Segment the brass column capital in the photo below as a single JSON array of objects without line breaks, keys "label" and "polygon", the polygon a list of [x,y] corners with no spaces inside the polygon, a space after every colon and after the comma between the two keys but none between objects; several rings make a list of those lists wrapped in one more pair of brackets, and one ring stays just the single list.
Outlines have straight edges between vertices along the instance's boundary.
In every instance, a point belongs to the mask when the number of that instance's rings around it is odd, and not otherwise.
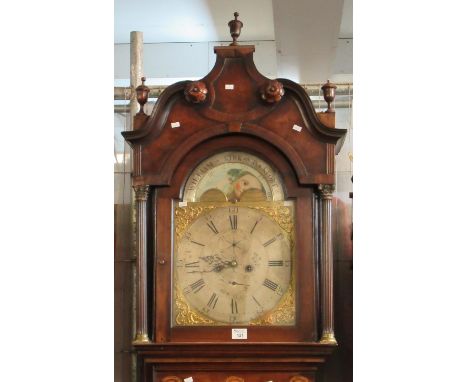
[{"label": "brass column capital", "polygon": [[135,190],[135,195],[136,201],[147,201],[148,199],[149,194],[150,190],[150,186],[148,185],[140,185],[136,186],[133,186],[134,192]]},{"label": "brass column capital", "polygon": [[319,193],[319,195],[322,200],[330,199],[330,201],[333,197],[333,194],[335,190],[335,185],[333,184],[319,184],[317,188]]}]

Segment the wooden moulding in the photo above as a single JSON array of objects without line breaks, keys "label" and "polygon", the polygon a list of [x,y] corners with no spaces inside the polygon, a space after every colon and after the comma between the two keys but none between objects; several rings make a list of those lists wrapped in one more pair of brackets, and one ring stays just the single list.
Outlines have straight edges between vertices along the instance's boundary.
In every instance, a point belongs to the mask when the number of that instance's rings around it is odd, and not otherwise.
[{"label": "wooden moulding", "polygon": [[207,89],[206,101],[193,104],[185,99],[184,92],[190,81],[183,81],[169,86],[161,95],[152,112],[151,116],[135,120],[136,130],[122,133],[126,140],[134,149],[134,184],[148,184],[156,186],[168,186],[179,163],[192,149],[212,139],[230,134],[238,134],[263,140],[273,145],[287,157],[292,163],[297,177],[302,185],[334,183],[334,155],[327,156],[326,152],[330,145],[334,150],[343,140],[347,130],[335,129],[334,112],[316,113],[308,95],[301,86],[287,79],[279,79],[275,81],[283,87],[284,94],[273,103],[267,102],[261,97],[261,90],[272,81],[259,73],[253,62],[254,46],[225,46],[214,48],[217,58],[216,63],[211,72],[201,80]]},{"label": "wooden moulding", "polygon": [[335,112],[318,112],[317,115],[321,123],[325,125],[326,127],[331,128],[335,128]]},{"label": "wooden moulding", "polygon": [[139,113],[134,116],[134,122],[133,126],[135,130],[141,129],[143,125],[144,126],[147,121],[149,117],[148,115],[141,113]]}]

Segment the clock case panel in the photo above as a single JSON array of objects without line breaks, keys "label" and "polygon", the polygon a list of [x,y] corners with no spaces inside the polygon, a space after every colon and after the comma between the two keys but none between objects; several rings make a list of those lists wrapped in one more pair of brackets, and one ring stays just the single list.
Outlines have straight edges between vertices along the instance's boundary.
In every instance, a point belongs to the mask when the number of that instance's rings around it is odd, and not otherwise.
[{"label": "clock case panel", "polygon": [[[155,370],[187,370],[226,371],[224,376],[235,375],[235,371],[247,371],[253,379],[257,370],[305,373],[313,377],[337,343],[319,341],[319,334],[323,329],[322,315],[330,322],[331,311],[325,311],[322,305],[331,298],[332,282],[318,285],[319,273],[318,253],[326,233],[323,229],[319,232],[319,221],[323,216],[323,201],[318,201],[319,191],[335,184],[335,156],[342,144],[346,130],[335,129],[329,122],[333,114],[318,116],[307,94],[301,86],[287,79],[277,79],[284,89],[284,95],[272,102],[265,102],[261,92],[271,84],[271,80],[260,74],[255,67],[253,59],[254,46],[215,47],[217,61],[209,74],[198,82],[182,81],[168,87],[161,95],[150,117],[141,112],[134,117],[134,131],[122,133],[133,149],[133,171],[132,182],[137,194],[137,246],[139,255],[137,277],[137,335],[134,344],[138,357],[138,380],[156,381]],[[296,204],[296,253],[298,257],[297,278],[297,325],[291,328],[249,327],[248,340],[232,340],[226,334],[226,328],[181,328],[171,329],[170,320],[171,257],[172,203],[182,198],[183,185],[195,165],[210,156],[225,150],[239,150],[251,153],[271,162],[281,172],[288,198],[294,199]],[[201,84],[207,89],[205,102],[195,102],[183,92]],[[227,90],[226,84],[233,84],[235,89]],[[171,128],[176,121],[179,127]]]}]

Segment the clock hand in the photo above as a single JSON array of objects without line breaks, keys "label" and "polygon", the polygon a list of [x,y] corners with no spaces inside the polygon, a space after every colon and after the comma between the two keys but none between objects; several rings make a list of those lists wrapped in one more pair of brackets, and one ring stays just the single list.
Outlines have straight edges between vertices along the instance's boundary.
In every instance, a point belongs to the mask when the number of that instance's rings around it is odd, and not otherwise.
[{"label": "clock hand", "polygon": [[202,273],[219,272],[225,268],[232,265],[230,265],[230,262],[229,262],[220,262],[214,264],[213,268],[212,268],[208,270],[191,271],[187,271],[187,273]]},{"label": "clock hand", "polygon": [[229,284],[236,285],[251,286],[248,284],[239,283],[235,281],[228,281]]},{"label": "clock hand", "polygon": [[232,268],[237,267],[238,264],[237,263],[234,259],[233,261],[222,261],[214,266],[213,271],[218,272],[222,271],[225,268],[230,267]]},{"label": "clock hand", "polygon": [[222,255],[215,254],[213,255],[205,256],[201,256],[200,259],[206,262],[211,265],[212,264],[215,262],[226,261],[228,261],[221,256]]},{"label": "clock hand", "polygon": [[201,256],[200,259],[208,263],[208,264],[212,264],[214,262],[215,258],[215,256],[211,255],[209,256]]},{"label": "clock hand", "polygon": [[237,261],[233,260],[231,261],[223,261],[219,263],[214,266],[213,271],[218,272],[222,271],[225,268],[233,268],[237,267],[238,264]]}]

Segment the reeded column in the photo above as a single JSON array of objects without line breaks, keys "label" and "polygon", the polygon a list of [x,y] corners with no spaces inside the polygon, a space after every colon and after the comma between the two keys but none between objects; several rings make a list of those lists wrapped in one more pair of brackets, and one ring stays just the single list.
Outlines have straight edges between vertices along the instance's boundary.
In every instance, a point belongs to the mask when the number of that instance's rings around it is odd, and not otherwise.
[{"label": "reeded column", "polygon": [[321,184],[318,187],[321,209],[321,219],[320,223],[321,237],[321,281],[322,327],[322,335],[319,343],[330,344],[337,344],[334,333],[333,316],[333,256],[332,233],[332,201],[335,185]]},{"label": "reeded column", "polygon": [[137,300],[136,323],[136,334],[133,344],[142,344],[150,342],[148,335],[147,308],[147,203],[150,189],[149,185],[141,185],[139,186],[134,186],[136,205],[136,238],[137,260]]}]

